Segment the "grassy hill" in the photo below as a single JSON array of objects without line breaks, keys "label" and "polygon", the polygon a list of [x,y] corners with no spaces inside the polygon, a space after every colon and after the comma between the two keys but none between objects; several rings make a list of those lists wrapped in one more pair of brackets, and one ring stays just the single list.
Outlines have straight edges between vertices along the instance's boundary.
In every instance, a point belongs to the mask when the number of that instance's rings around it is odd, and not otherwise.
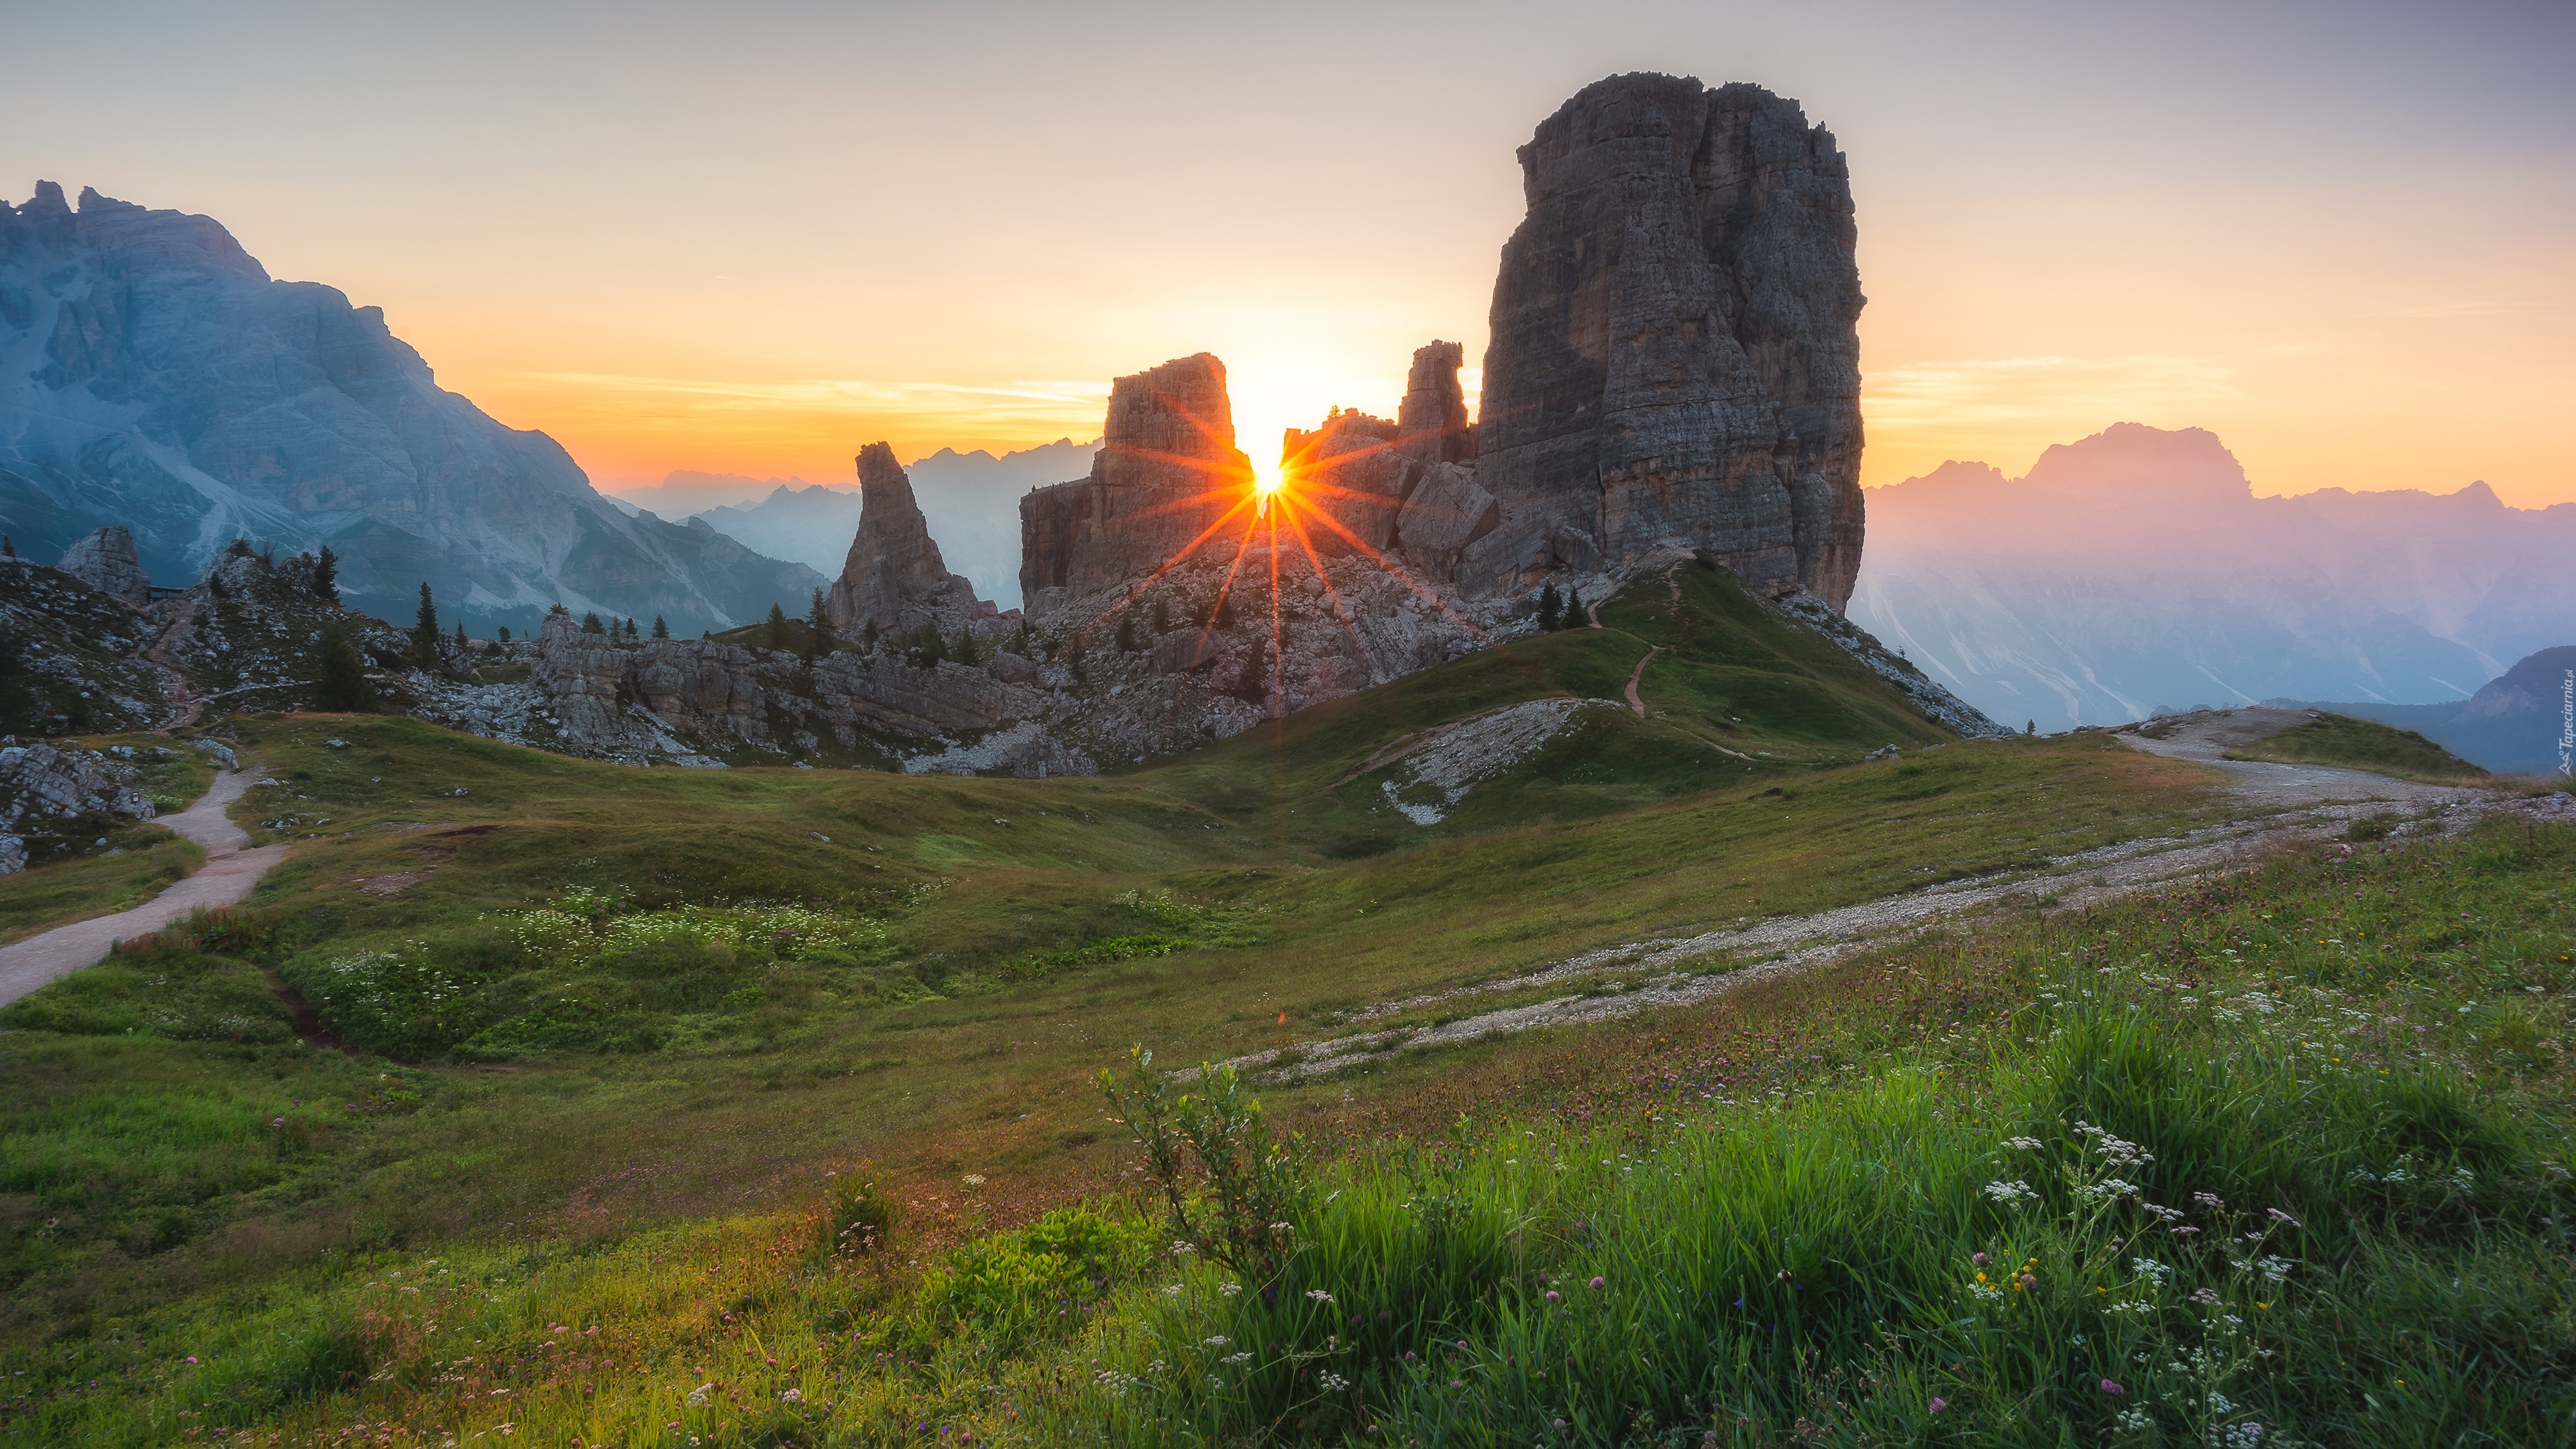
[{"label": "grassy hill", "polygon": [[[2065,1411],[2066,1337],[2108,1322],[2078,1301],[2034,1328],[1956,1343],[1933,1285],[1959,1249],[2097,1261],[2110,1240],[2025,1233],[1977,1205],[1983,1154],[2008,1123],[2038,1133],[2061,1082],[2096,1055],[2056,1045],[2079,1001],[2175,1023],[2095,1117],[2169,1155],[2167,1121],[2209,1122],[2212,1183],[2326,1184],[2332,1174],[2226,1123],[2275,1100],[2318,1142],[2412,1141],[2416,1174],[2470,1166],[2498,1231],[2526,1232],[2558,1062],[2547,951],[2566,949],[2564,840],[2495,841],[2461,857],[2388,852],[2364,882],[2306,863],[2203,899],[1955,932],[1660,1018],[1483,1041],[1263,1090],[1270,1121],[1309,1133],[1292,1220],[1316,1244],[1266,1296],[1176,1261],[1091,1079],[1139,1042],[1176,1064],[1298,1043],[1363,1007],[1509,976],[1604,945],[1849,904],[2189,827],[2219,812],[2203,772],[2093,736],[1960,742],[1912,716],[1886,682],[1705,571],[1684,567],[1602,607],[1602,625],[1523,640],[1115,778],[1029,781],[787,769],[629,770],[534,753],[396,718],[286,716],[246,722],[240,748],[276,772],[240,813],[297,850],[245,909],[163,935],[0,1013],[0,1377],[0,1443],[371,1440],[567,1444],[1285,1441],[1480,1442],[1491,1425],[1572,1442],[1777,1442],[1802,1412],[1846,1443],[1942,1427],[2003,1443]],[[2287,1048],[2219,1033],[2206,1004],[2310,982],[2439,1034],[2391,1073],[2468,1072],[2458,1107],[2332,1106],[2308,1065],[2212,1100],[2181,1093],[2227,1054]],[[1696,1281],[1646,1245],[1702,1232],[1693,1205],[1743,1198],[1738,1242],[1855,1243],[1836,1268],[1803,1248],[1774,1264],[1869,1309],[1720,1323],[1590,1294],[1589,1279]],[[1617,700],[1472,780],[1434,824],[1398,812],[1417,737],[1557,698]],[[2423,1389],[2427,1410],[2510,1426],[2540,1399]],[[2547,1311],[2557,1279],[2470,1265],[2468,1277]],[[2371,1352],[2483,1352],[2474,1335],[2408,1344],[2383,1314]],[[1566,1398],[1508,1374],[1563,1359],[1582,1367]],[[1763,1198],[1749,1184],[1795,1159],[1815,1192]],[[1894,1199],[1850,1197],[1852,1164],[1883,1161]],[[1619,1163],[1700,1185],[1658,1198]],[[858,1223],[883,1238],[870,1252],[825,1252]],[[2310,1272],[2362,1262],[2348,1233]],[[1934,1425],[1929,1395],[1976,1409]],[[2328,1196],[2282,1205],[2340,1221]]]},{"label": "grassy hill", "polygon": [[2232,753],[2229,757],[2284,763],[2310,763],[2364,770],[2404,779],[2446,784],[2485,779],[2489,772],[2456,756],[2421,733],[2347,715],[2323,713],[2311,722],[2285,729],[2253,745]]}]

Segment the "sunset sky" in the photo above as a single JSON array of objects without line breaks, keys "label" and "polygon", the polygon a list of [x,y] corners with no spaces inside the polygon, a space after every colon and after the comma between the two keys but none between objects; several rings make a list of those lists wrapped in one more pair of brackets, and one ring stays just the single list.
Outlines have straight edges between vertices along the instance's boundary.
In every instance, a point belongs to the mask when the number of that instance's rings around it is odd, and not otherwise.
[{"label": "sunset sky", "polygon": [[845,482],[859,444],[886,437],[906,459],[945,446],[1000,449],[1097,433],[1109,377],[1204,349],[1228,362],[1246,451],[1275,458],[1278,433],[1340,404],[1391,415],[1412,348],[1441,336],[1480,358],[1498,249],[1522,212],[1514,150],[1568,94],[1605,74],[1642,68],[1766,84],[1833,129],[1852,161],[1860,224],[1868,484],[1889,484],[1956,457],[2024,471],[2042,447],[2125,421],[2216,430],[2266,493],[2489,484],[2525,507],[2576,498],[2576,5],[1655,4],[1210,6],[965,4],[416,7],[0,4],[0,184],[22,200],[38,178],[219,218],[278,277],[325,281],[385,313],[452,389],[565,443],[603,489],[654,480],[674,467]]}]

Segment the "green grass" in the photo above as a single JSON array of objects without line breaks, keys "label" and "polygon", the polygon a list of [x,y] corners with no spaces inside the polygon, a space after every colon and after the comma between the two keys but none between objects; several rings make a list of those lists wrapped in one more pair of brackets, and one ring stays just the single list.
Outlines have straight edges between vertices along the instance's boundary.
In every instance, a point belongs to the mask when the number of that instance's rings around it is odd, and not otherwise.
[{"label": "green grass", "polygon": [[2311,763],[2363,770],[2403,779],[2445,784],[2484,779],[2489,772],[2454,755],[2422,734],[2369,720],[2328,713],[2230,753],[2227,758],[2289,763]]},{"label": "green grass", "polygon": [[[1330,1084],[1272,1108],[1317,1130],[1316,1184],[1276,1301],[1166,1253],[1116,1186],[1081,1213],[987,1236],[1024,1188],[1017,1165],[980,1159],[902,1188],[892,1244],[838,1259],[814,1250],[847,1158],[798,1170],[786,1209],[587,1239],[555,1233],[434,1243],[358,1242],[271,1275],[256,1299],[206,1296],[83,1330],[6,1366],[31,1376],[7,1431],[22,1442],[159,1442],[243,1427],[296,1440],[384,1422],[427,1444],[513,1425],[527,1443],[1031,1442],[1824,1443],[2222,1442],[2258,1422],[2268,1443],[2545,1444],[2563,1435],[2576,1348],[2567,1229],[2564,1027],[2576,830],[2494,827],[2468,839],[2295,858],[2167,898],[1945,934],[1661,1024],[1594,1029],[1505,1053],[1541,1091],[1504,1090],[1448,1129],[1392,1138],[1353,1122]],[[289,1195],[330,1145],[235,1157],[248,1190]],[[398,1083],[374,1126],[423,1121],[440,1107],[402,1108]],[[265,1100],[194,1104],[203,1120],[269,1111]],[[2084,1124],[2135,1143],[2152,1161],[2118,1162]],[[2087,1194],[2115,1176],[2141,1191]]]},{"label": "green grass", "polygon": [[[562,759],[383,716],[246,719],[241,748],[275,772],[235,813],[295,850],[248,904],[36,993],[0,1018],[2,1351],[31,1377],[0,1442],[161,1442],[246,1425],[299,1434],[364,1413],[419,1429],[549,1393],[530,1442],[637,1442],[646,1423],[728,1424],[725,1441],[808,1442],[779,1391],[837,1405],[834,1434],[874,1443],[992,1409],[1002,1382],[1022,1428],[1096,1371],[1064,1357],[1148,1270],[1120,1248],[1128,1158],[1088,1081],[1141,1035],[1170,1061],[1223,1057],[1329,1034],[1338,1011],[1494,979],[1617,942],[1848,904],[1950,879],[2044,871],[2047,859],[2216,819],[2206,772],[2092,736],[1948,744],[1837,650],[1777,625],[1722,575],[1686,567],[1601,610],[1606,627],[1522,640],[1157,766],[1103,779],[1020,781],[795,769],[633,770]],[[1505,1107],[1559,1138],[1620,1119],[1711,1030],[1754,1031],[1783,1091],[1965,1029],[2033,989],[2012,943],[1957,944],[1855,1004],[1843,974],[1765,988],[1671,1022],[1560,1032],[1407,1056],[1273,1093],[1278,1111],[1345,1148]],[[1641,720],[1622,709],[1479,785],[1435,828],[1392,817],[1368,759],[1411,734],[1526,698],[1616,696],[1654,643]],[[893,1247],[837,1267],[813,1258],[814,1211],[851,1174],[880,1184],[904,1215]],[[950,1250],[1088,1196],[1101,1227],[998,1239],[972,1262]],[[799,1379],[752,1387],[732,1369],[753,1328]],[[973,1301],[1016,1323],[1008,1356],[982,1338]],[[707,1404],[684,1403],[697,1366],[724,1381]],[[922,1288],[934,1266],[973,1291]],[[1854,763],[1892,738],[1903,757]]]}]

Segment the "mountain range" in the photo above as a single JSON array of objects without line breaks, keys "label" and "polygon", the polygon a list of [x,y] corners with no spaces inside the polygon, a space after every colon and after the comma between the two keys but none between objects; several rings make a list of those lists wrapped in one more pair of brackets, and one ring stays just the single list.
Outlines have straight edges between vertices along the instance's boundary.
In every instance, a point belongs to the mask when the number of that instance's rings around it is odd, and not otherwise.
[{"label": "mountain range", "polygon": [[343,560],[339,585],[356,608],[408,618],[419,585],[428,582],[451,619],[533,628],[550,606],[665,619],[689,632],[758,618],[776,600],[794,606],[827,581],[811,567],[762,556],[712,529],[626,515],[598,494],[565,450],[545,434],[508,428],[438,384],[425,360],[390,331],[383,313],[320,283],[277,281],[214,219],[133,205],[84,190],[75,210],[49,181],[23,206],[0,205],[0,527],[29,555],[51,556],[104,524],[131,528],[144,566],[162,584],[191,584],[235,537],[293,552],[330,546]]},{"label": "mountain range", "polygon": [[1849,616],[1995,718],[2053,728],[2132,721],[2164,708],[2251,702],[2273,696],[2397,705],[2463,702],[2517,660],[2576,635],[2576,503],[2535,510],[2507,507],[2481,482],[2447,494],[2329,490],[2292,497],[2257,497],[2239,462],[2210,432],[2120,424],[2079,442],[2052,446],[2021,479],[1983,463],[1957,462],[1867,495],[1869,544]]}]

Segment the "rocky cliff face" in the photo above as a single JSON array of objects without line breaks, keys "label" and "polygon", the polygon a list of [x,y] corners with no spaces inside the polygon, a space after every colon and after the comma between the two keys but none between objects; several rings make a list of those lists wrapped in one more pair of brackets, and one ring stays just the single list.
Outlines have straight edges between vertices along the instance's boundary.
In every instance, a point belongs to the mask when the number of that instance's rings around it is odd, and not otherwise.
[{"label": "rocky cliff face", "polygon": [[862,514],[842,572],[830,591],[826,606],[835,629],[846,636],[873,638],[882,633],[912,640],[934,626],[946,637],[963,638],[997,631],[1003,624],[994,605],[977,597],[970,580],[948,572],[904,471],[885,442],[869,444],[856,459],[862,487]]},{"label": "rocky cliff face", "polygon": [[1089,595],[1144,579],[1216,530],[1229,513],[1248,512],[1253,470],[1236,443],[1223,363],[1204,352],[1114,382],[1100,451],[1088,478],[1037,490],[1021,500],[1023,609],[1032,621],[1048,620]]},{"label": "rocky cliff face", "polygon": [[1749,84],[1707,88],[1694,79],[1634,73],[1590,85],[1547,120],[1520,153],[1529,213],[1503,249],[1482,383],[1477,482],[1499,502],[1499,526],[1465,551],[1457,581],[1471,591],[1521,591],[1557,568],[1619,567],[1659,545],[1708,547],[1751,586],[1777,594],[1801,587],[1840,609],[1857,574],[1862,536],[1856,319],[1863,303],[1855,265],[1853,207],[1844,160],[1828,131],[1808,125],[1796,104]]},{"label": "rocky cliff face", "polygon": [[111,525],[97,530],[71,545],[55,566],[59,572],[77,578],[110,597],[140,610],[150,599],[150,581],[142,570],[132,532],[125,527]]},{"label": "rocky cliff face", "polygon": [[107,523],[131,528],[143,568],[171,583],[195,578],[227,542],[240,536],[293,551],[328,544],[343,558],[342,587],[360,606],[399,616],[423,580],[462,618],[533,627],[549,604],[668,619],[690,629],[746,621],[827,581],[810,569],[762,558],[711,532],[625,516],[596,494],[564,450],[542,434],[509,430],[437,384],[421,357],[389,332],[382,314],[320,284],[277,282],[214,220],[148,209],[83,191],[77,212],[46,182],[23,207],[0,206],[0,528],[31,553],[58,550]]}]

